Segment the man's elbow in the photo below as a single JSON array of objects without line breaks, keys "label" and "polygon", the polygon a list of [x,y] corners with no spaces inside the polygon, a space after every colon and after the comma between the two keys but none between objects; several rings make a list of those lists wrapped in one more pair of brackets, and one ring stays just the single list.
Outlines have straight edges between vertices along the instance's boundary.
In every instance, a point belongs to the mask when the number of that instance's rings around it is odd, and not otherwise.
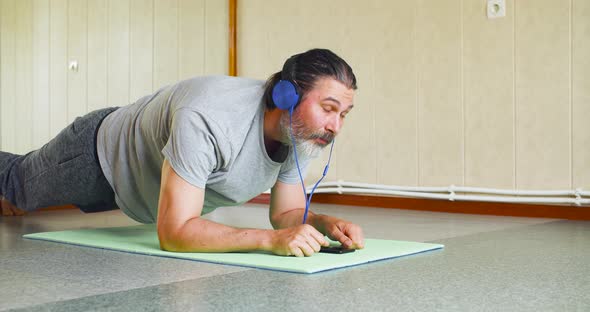
[{"label": "man's elbow", "polygon": [[159,238],[159,245],[161,250],[163,251],[174,252],[178,252],[179,250],[180,249],[176,247],[178,246],[172,242],[172,241]]},{"label": "man's elbow", "polygon": [[274,230],[275,229],[280,229],[282,228],[281,223],[281,215],[275,214],[276,215],[271,215],[269,216],[269,220]]},{"label": "man's elbow", "polygon": [[274,229],[281,229],[290,227],[296,225],[294,224],[290,224],[293,223],[293,218],[288,214],[294,210],[292,210],[284,212],[269,216],[269,220]]},{"label": "man's elbow", "polygon": [[160,249],[164,251],[174,252],[178,252],[182,251],[182,242],[178,234],[179,230],[173,230],[166,227],[162,227],[158,226],[158,230],[157,231]]}]

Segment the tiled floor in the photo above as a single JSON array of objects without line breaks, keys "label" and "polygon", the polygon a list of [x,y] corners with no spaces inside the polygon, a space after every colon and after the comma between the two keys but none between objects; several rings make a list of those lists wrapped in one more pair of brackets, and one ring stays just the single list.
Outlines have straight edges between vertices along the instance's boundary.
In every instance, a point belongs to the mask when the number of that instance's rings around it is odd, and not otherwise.
[{"label": "tiled floor", "polygon": [[[0,218],[0,310],[21,309],[37,311],[81,311],[90,310],[143,311],[302,311],[384,311],[590,311],[590,222],[434,213],[362,207],[315,205],[313,210],[352,220],[364,227],[365,237],[443,243],[444,250],[311,275],[304,275],[139,255],[22,239],[22,234],[46,231],[131,225],[135,223],[118,211],[87,215],[72,210],[34,213],[24,217]],[[220,208],[206,218],[234,226],[270,228],[264,205],[247,205],[242,207]]]}]

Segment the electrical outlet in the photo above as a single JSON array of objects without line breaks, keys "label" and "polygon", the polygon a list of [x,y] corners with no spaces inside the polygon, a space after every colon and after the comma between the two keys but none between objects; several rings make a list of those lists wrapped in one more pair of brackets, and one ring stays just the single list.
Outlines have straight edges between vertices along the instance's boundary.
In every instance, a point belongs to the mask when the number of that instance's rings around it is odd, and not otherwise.
[{"label": "electrical outlet", "polygon": [[73,60],[69,62],[68,67],[71,71],[77,72],[78,70],[78,62],[77,60]]},{"label": "electrical outlet", "polygon": [[506,7],[505,0],[487,0],[487,16],[489,19],[496,18],[505,17],[506,15]]}]

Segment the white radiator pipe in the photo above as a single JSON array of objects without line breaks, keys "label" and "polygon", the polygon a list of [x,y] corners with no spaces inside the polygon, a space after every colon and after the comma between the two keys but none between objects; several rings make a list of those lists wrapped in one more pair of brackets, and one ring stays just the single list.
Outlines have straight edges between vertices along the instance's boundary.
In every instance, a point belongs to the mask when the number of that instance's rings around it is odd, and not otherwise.
[{"label": "white radiator pipe", "polygon": [[[339,182],[327,182],[319,184],[314,193],[363,194],[388,195],[395,196],[449,200],[498,202],[521,203],[560,204],[590,205],[590,198],[583,198],[590,196],[590,192],[583,190],[579,188],[575,190],[555,190],[551,191],[531,190],[526,191],[470,187],[459,187],[452,185],[448,187],[412,187],[392,186],[373,184],[338,181]],[[462,195],[456,193],[477,193],[477,195]],[[307,193],[311,193],[311,187],[307,187]],[[490,196],[486,194],[501,195],[505,196]]]},{"label": "white radiator pipe", "polygon": [[339,181],[335,182],[326,182],[318,184],[318,188],[331,187],[329,188],[338,187],[364,188],[371,189],[392,190],[397,191],[420,192],[428,192],[432,193],[447,192],[472,193],[506,195],[533,196],[575,196],[579,194],[582,196],[590,196],[590,192],[579,189],[573,190],[554,190],[550,191],[536,190],[517,190],[497,189],[473,187],[462,187],[452,185],[448,187],[422,187],[396,186],[373,184],[350,182]]},{"label": "white radiator pipe", "polygon": [[567,204],[586,205],[590,204],[590,199],[567,198],[553,197],[534,197],[492,196],[472,195],[440,194],[420,192],[412,192],[370,189],[362,188],[318,188],[313,194],[326,193],[335,193],[342,194],[346,193],[359,194],[391,195],[396,196],[434,199],[438,199],[454,201],[476,201],[497,202],[520,203],[534,203],[557,204]]}]

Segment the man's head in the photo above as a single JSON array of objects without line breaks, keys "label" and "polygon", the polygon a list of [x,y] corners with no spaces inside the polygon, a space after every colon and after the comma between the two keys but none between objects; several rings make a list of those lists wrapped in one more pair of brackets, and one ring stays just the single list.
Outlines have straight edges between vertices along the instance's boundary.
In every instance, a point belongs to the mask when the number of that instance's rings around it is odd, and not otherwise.
[{"label": "man's head", "polygon": [[[340,130],[344,118],[352,107],[354,92],[357,88],[356,83],[356,78],[351,68],[345,61],[329,50],[323,49],[315,49],[293,56],[286,61],[283,70],[274,74],[266,81],[264,98],[268,111],[277,109],[272,98],[273,87],[282,79],[287,79],[293,82],[298,88],[301,99],[293,113],[293,133],[296,143],[303,153],[310,155],[316,154],[322,148],[330,144]],[[287,145],[291,145],[289,121],[289,111],[283,111],[280,121],[282,136],[280,141]]]}]

